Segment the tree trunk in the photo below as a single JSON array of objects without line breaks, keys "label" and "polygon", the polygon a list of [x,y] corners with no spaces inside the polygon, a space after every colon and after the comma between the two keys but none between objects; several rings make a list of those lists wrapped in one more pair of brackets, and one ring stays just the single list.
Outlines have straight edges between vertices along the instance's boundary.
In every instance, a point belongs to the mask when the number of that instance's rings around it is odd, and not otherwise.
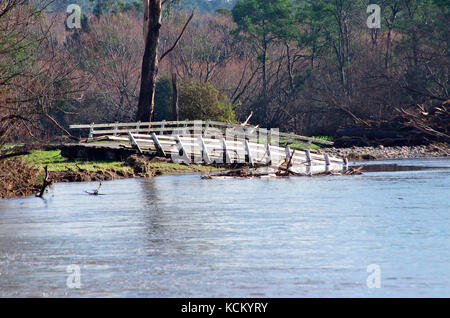
[{"label": "tree trunk", "polygon": [[143,122],[152,121],[154,113],[154,99],[156,83],[156,79],[158,71],[158,54],[157,56],[160,35],[161,21],[161,14],[162,10],[161,5],[161,0],[143,0],[144,4],[144,27],[145,49],[142,64],[141,85],[136,120]]},{"label": "tree trunk", "polygon": [[268,102],[267,95],[267,68],[266,70],[267,64],[267,56],[268,44],[266,40],[266,35],[264,35],[263,42],[263,47],[262,66],[262,70],[263,92],[263,101],[264,113],[266,125],[267,128],[271,128],[269,126],[270,121],[269,119],[270,115]]},{"label": "tree trunk", "polygon": [[173,121],[177,121],[179,120],[178,117],[178,95],[177,82],[177,78],[176,73],[172,73],[172,92],[173,90],[172,99],[172,119]]},{"label": "tree trunk", "polygon": [[288,72],[289,84],[291,92],[290,93],[292,97],[294,94],[294,86],[293,73],[293,69],[291,61],[290,49],[289,44],[288,42],[285,42],[287,57],[287,68]]}]

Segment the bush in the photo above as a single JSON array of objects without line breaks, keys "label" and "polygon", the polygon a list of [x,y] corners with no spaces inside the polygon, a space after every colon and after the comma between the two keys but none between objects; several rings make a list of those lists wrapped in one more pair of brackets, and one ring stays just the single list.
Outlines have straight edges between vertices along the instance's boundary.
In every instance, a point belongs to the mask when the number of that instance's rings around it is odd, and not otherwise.
[{"label": "bush", "polygon": [[181,83],[179,91],[179,119],[182,120],[186,119],[195,120],[213,120],[226,122],[235,120],[235,115],[233,110],[233,106],[226,96],[222,95],[210,82],[204,83],[193,80],[186,80]]}]

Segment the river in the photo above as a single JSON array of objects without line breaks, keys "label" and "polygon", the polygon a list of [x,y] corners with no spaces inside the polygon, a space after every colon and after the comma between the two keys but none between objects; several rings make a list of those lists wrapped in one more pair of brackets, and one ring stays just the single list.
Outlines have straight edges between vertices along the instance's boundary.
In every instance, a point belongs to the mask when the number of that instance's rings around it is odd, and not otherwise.
[{"label": "river", "polygon": [[301,177],[256,179],[219,179],[203,180],[197,175],[169,176],[146,179],[132,179],[103,182],[99,197],[85,193],[97,189],[98,183],[57,183],[44,199],[32,197],[0,201],[0,297],[450,297],[450,159],[422,159],[414,160],[378,161],[367,163],[371,165],[390,164],[419,167],[421,169],[383,169],[352,176]]}]

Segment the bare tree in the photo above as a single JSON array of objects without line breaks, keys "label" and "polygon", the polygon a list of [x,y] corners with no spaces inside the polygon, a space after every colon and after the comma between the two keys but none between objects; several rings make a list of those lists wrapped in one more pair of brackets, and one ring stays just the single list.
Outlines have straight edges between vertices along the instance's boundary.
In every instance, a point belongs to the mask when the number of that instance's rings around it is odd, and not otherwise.
[{"label": "bare tree", "polygon": [[160,33],[162,17],[162,7],[166,2],[169,6],[168,0],[143,0],[144,10],[144,30],[145,48],[142,63],[142,70],[140,91],[138,107],[136,119],[140,121],[152,121],[154,114],[154,101],[156,84],[156,80],[158,72],[158,68],[160,61],[174,49],[178,43],[191,20],[193,16],[194,12],[190,16],[173,46],[158,58],[158,50],[160,38]]}]

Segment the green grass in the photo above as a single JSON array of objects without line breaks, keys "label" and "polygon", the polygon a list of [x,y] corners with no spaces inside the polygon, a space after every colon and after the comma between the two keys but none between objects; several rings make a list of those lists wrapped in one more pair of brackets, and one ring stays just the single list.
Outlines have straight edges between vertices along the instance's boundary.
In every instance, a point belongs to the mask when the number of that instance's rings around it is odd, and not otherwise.
[{"label": "green grass", "polygon": [[192,164],[188,166],[186,165],[174,163],[164,162],[153,162],[149,164],[153,168],[159,171],[164,174],[177,173],[190,172],[195,171],[204,172],[208,172],[212,171],[217,170],[217,168],[210,166],[196,165]]},{"label": "green grass", "polygon": [[[275,141],[271,141],[270,144],[276,146],[281,146],[289,140],[289,138],[287,137],[279,137],[278,143]],[[287,146],[294,148],[306,148],[307,144],[299,143],[291,143]],[[323,148],[319,145],[314,144],[312,143],[309,148],[310,149],[320,149]],[[251,139],[251,141],[259,143],[260,142],[259,138],[253,138],[255,139]]]},{"label": "green grass", "polygon": [[[133,174],[133,169],[124,162],[112,161],[95,161],[69,160],[61,156],[60,150],[55,150],[53,151],[34,151],[28,155],[22,156],[26,163],[34,167],[41,168],[48,166],[48,171],[51,172],[78,171],[78,167],[85,170],[90,171],[107,170],[127,172]],[[187,165],[165,162],[152,162],[149,166],[163,174],[183,173],[196,172],[209,172],[217,169],[211,166],[195,165],[194,164],[187,166]]]},{"label": "green grass", "polygon": [[[306,148],[307,145],[298,143],[294,143],[292,144],[288,144],[289,147],[294,148],[302,148],[302,149]],[[321,149],[322,147],[318,145],[312,143],[308,149],[312,149],[314,150]]]},{"label": "green grass", "polygon": [[53,151],[34,151],[30,154],[22,157],[29,165],[36,167],[42,167],[48,166],[48,171],[55,172],[75,170],[79,167],[88,171],[106,170],[125,171],[131,172],[133,170],[123,162],[111,161],[93,161],[69,160],[61,156],[60,150],[55,150]]},{"label": "green grass", "polygon": [[313,136],[313,138],[327,141],[333,141],[333,138],[330,136]]}]

